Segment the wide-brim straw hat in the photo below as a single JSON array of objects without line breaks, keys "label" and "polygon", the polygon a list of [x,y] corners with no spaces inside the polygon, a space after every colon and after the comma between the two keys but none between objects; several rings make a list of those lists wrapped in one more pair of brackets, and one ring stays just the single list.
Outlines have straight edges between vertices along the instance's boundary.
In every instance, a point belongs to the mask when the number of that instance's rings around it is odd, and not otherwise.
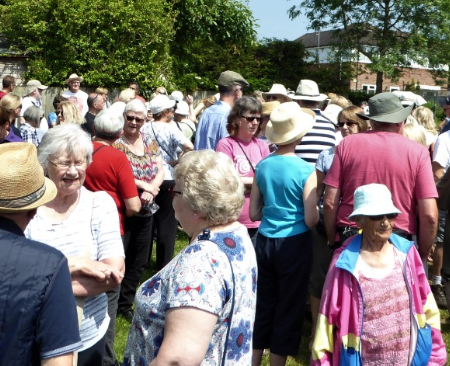
[{"label": "wide-brim straw hat", "polygon": [[65,80],[65,84],[69,84],[69,82],[73,81],[77,81],[75,80],[82,82],[83,80],[83,78],[79,76],[75,73],[74,73],[70,75],[68,79]]},{"label": "wide-brim straw hat", "polygon": [[305,79],[300,81],[295,94],[289,94],[289,97],[293,100],[298,100],[315,101],[319,102],[323,101],[328,98],[327,95],[320,93],[317,83],[312,80]]},{"label": "wide-brim straw hat", "polygon": [[408,106],[404,107],[397,96],[391,92],[385,92],[374,96],[368,100],[369,110],[369,114],[356,113],[356,115],[363,119],[367,120],[370,119],[378,122],[391,123],[399,123],[405,121],[408,116],[412,111],[413,105]]},{"label": "wide-brim straw hat", "polygon": [[291,99],[284,85],[280,84],[273,84],[271,88],[268,92],[263,92],[262,95],[263,99],[267,101],[266,97],[270,95],[274,95],[279,96],[286,98],[287,101],[290,101]]},{"label": "wide-brim straw hat", "polygon": [[278,145],[286,145],[299,140],[312,128],[315,121],[315,113],[309,110],[301,108],[296,102],[288,102],[280,104],[271,114],[269,122],[267,123],[266,132],[266,136],[269,141]]},{"label": "wide-brim straw hat", "polygon": [[20,142],[18,143],[8,143],[0,145],[0,164],[3,168],[0,171],[0,213],[10,213],[28,211],[36,208],[54,199],[57,193],[56,185],[49,179],[44,177],[44,173],[42,168],[38,161],[36,147],[32,144]]},{"label": "wide-brim straw hat", "polygon": [[354,210],[348,218],[351,220],[356,216],[375,216],[396,213],[400,214],[402,212],[397,208],[396,208],[393,202],[391,193],[386,185],[373,183],[373,184],[364,185],[357,188],[354,193]]}]

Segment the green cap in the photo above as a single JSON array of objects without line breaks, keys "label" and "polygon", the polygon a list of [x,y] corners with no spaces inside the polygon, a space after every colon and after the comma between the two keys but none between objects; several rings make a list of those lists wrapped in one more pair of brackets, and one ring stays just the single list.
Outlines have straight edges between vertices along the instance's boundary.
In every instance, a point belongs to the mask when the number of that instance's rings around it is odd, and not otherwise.
[{"label": "green cap", "polygon": [[407,107],[403,107],[398,97],[394,94],[390,92],[385,92],[374,96],[368,100],[369,110],[369,114],[367,115],[360,113],[355,113],[360,117],[366,120],[370,119],[378,122],[391,123],[399,123],[405,121],[408,116],[411,112],[413,105]]},{"label": "green cap", "polygon": [[233,71],[229,71],[222,72],[220,76],[219,77],[219,85],[221,86],[230,87],[236,85],[240,85],[244,88],[248,88],[249,84],[240,74]]}]

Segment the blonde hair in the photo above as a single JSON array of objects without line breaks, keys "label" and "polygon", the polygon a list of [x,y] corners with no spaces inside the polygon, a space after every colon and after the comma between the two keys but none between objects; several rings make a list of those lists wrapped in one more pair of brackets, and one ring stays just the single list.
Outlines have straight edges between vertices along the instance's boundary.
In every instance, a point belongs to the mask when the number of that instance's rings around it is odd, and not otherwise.
[{"label": "blonde hair", "polygon": [[437,135],[437,130],[434,118],[433,112],[428,108],[423,106],[418,106],[413,113],[413,115],[421,126],[422,126],[427,130],[435,135]]},{"label": "blonde hair", "polygon": [[410,123],[411,124],[405,124],[403,127],[403,136],[424,146],[427,147],[426,140],[425,129],[423,126],[419,125],[415,125]]},{"label": "blonde hair", "polygon": [[70,101],[63,101],[59,104],[59,108],[61,108],[63,114],[64,120],[63,124],[70,124],[68,123],[81,125],[81,124],[85,123],[85,120],[81,113],[81,112],[78,106],[74,103]]},{"label": "blonde hair", "polygon": [[0,101],[0,106],[4,107],[10,114],[14,111],[13,110],[19,107],[21,103],[21,99],[19,96],[9,93],[4,96]]},{"label": "blonde hair", "polygon": [[108,89],[105,87],[97,87],[95,91],[95,93],[105,96],[106,95],[109,93]]},{"label": "blonde hair", "polygon": [[121,101],[125,103],[127,103],[134,99],[135,99],[135,94],[136,96],[135,90],[128,88],[121,91],[121,93],[119,95],[119,101]]},{"label": "blonde hair", "polygon": [[227,224],[237,220],[244,204],[244,186],[241,179],[233,165],[232,160],[226,155],[220,152],[215,152],[211,150],[203,150],[199,151],[192,151],[183,155],[179,163],[174,170],[174,177],[177,182],[183,188],[183,198],[187,204],[211,225]]},{"label": "blonde hair", "polygon": [[334,93],[329,93],[328,96],[330,99],[329,105],[330,104],[334,104],[339,106],[344,109],[347,107],[351,106],[352,104],[348,99],[340,95],[338,95]]}]

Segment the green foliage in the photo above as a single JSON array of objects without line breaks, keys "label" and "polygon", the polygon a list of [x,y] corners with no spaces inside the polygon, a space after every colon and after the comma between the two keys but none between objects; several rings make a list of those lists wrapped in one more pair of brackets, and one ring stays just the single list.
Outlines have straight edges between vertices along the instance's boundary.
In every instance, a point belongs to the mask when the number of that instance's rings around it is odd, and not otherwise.
[{"label": "green foliage", "polygon": [[[398,79],[401,71],[399,67],[410,66],[412,60],[426,65],[429,58],[435,60],[436,50],[444,41],[448,42],[445,48],[449,52],[448,39],[450,32],[443,34],[438,32],[443,29],[450,30],[448,1],[440,0],[389,0],[377,1],[355,0],[301,0],[300,5],[294,6],[290,9],[290,17],[294,18],[301,14],[305,14],[311,22],[310,29],[331,29],[336,30],[335,36],[339,39],[336,45],[343,52],[354,49],[364,53],[371,58],[372,63],[367,65],[368,69],[377,74],[377,91],[381,93],[383,77]],[[368,45],[373,47],[367,51]],[[345,32],[337,31],[342,28]]]}]

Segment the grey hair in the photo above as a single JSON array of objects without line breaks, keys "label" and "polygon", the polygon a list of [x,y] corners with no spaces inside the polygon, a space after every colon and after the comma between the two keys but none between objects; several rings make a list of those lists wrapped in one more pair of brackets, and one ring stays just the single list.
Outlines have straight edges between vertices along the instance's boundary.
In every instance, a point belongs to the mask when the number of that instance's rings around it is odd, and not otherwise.
[{"label": "grey hair", "polygon": [[133,89],[127,88],[120,92],[118,100],[123,102],[126,103],[127,103],[135,99],[135,95],[136,95],[135,91]]},{"label": "grey hair", "polygon": [[34,127],[39,127],[41,117],[43,117],[43,110],[40,108],[36,106],[31,106],[25,110],[23,116],[23,117],[27,123],[28,122]]},{"label": "grey hair", "polygon": [[133,100],[127,103],[125,108],[124,110],[124,114],[125,114],[130,111],[136,112],[136,113],[140,112],[144,114],[143,115],[145,118],[147,114],[147,108],[143,102],[137,99],[133,99]]},{"label": "grey hair", "polygon": [[124,121],[122,116],[107,109],[102,111],[95,117],[94,121],[95,131],[95,135],[100,138],[104,138],[108,140],[115,140],[123,129]]},{"label": "grey hair", "polygon": [[90,136],[77,124],[63,124],[48,130],[44,135],[38,149],[38,159],[45,172],[48,167],[48,162],[50,158],[54,159],[64,154],[73,157],[84,157],[89,166],[92,161],[92,156],[93,148]]},{"label": "grey hair", "polygon": [[187,204],[211,225],[226,224],[237,220],[241,212],[244,202],[244,185],[233,164],[231,159],[223,153],[209,150],[203,150],[199,151],[191,151],[183,155],[178,164],[174,170],[174,178],[183,190],[183,198]]}]

